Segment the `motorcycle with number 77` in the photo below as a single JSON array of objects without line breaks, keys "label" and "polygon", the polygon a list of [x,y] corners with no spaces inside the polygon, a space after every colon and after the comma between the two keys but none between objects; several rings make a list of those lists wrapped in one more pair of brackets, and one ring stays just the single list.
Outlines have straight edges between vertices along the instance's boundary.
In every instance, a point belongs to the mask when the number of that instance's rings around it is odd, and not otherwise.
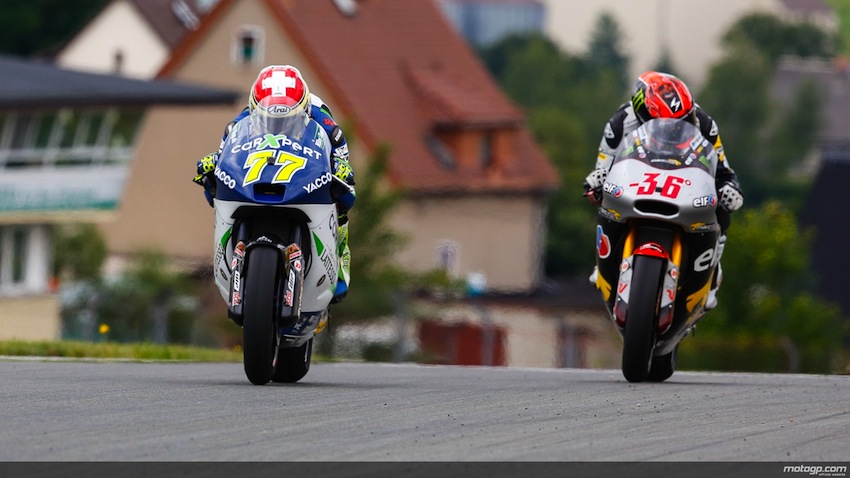
[{"label": "motorcycle with number 77", "polygon": [[622,373],[629,382],[664,381],[674,373],[676,352],[680,342],[692,331],[703,316],[713,277],[718,268],[720,227],[717,218],[718,197],[714,179],[718,161],[716,152],[695,126],[685,121],[672,119],[652,119],[625,136],[603,186],[596,233],[597,269],[595,284],[601,294],[611,318],[623,340]]},{"label": "motorcycle with number 77", "polygon": [[336,287],[339,264],[337,253],[338,215],[331,191],[334,184],[331,162],[329,138],[321,126],[306,117],[276,125],[261,113],[275,109],[260,106],[236,124],[225,141],[214,173],[216,184],[214,245],[215,249],[214,268],[215,282],[228,307],[228,317],[243,329],[243,355],[245,372],[251,383],[262,385],[270,382],[296,382],[306,375],[310,366],[314,335],[322,330],[328,319],[328,309]]}]

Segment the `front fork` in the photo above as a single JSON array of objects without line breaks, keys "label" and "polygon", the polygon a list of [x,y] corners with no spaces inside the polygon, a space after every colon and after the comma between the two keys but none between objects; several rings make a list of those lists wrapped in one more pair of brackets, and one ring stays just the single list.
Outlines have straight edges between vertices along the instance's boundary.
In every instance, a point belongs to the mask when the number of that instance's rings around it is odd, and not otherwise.
[{"label": "front fork", "polygon": [[305,270],[304,255],[299,245],[301,240],[301,226],[295,226],[292,235],[292,243],[286,246],[265,236],[261,236],[247,243],[239,240],[234,247],[231,271],[230,290],[228,304],[228,315],[237,325],[242,326],[243,322],[243,303],[242,298],[244,294],[242,280],[246,259],[249,255],[249,251],[257,247],[272,247],[278,250],[284,266],[284,272],[278,276],[286,278],[276,290],[278,308],[275,314],[278,322],[282,326],[294,324],[300,316],[302,300],[304,274]]},{"label": "front fork", "polygon": [[678,231],[665,231],[673,234],[652,234],[647,237],[639,237],[640,228],[634,224],[630,229],[624,243],[613,310],[613,317],[616,324],[620,329],[624,329],[628,314],[629,295],[631,290],[634,260],[635,256],[640,255],[655,257],[667,262],[667,267],[661,282],[659,291],[660,295],[656,312],[657,318],[656,330],[659,335],[667,331],[672,325],[679,277],[682,258],[682,234]]}]

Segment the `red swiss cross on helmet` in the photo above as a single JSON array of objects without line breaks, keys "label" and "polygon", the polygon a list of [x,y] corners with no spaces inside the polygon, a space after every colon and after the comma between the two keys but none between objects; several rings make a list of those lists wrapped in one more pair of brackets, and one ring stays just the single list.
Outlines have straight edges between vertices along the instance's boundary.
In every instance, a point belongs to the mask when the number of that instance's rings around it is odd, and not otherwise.
[{"label": "red swiss cross on helmet", "polygon": [[252,111],[260,105],[265,108],[275,108],[275,115],[286,116],[293,114],[298,114],[302,111],[307,111],[310,103],[310,97],[307,85],[298,69],[288,65],[274,65],[263,68],[251,87],[249,106]]}]

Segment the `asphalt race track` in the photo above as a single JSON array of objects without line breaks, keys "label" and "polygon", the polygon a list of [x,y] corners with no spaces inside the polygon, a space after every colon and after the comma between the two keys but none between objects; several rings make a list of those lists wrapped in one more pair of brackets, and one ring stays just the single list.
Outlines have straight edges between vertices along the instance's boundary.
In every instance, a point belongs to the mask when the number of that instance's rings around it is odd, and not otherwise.
[{"label": "asphalt race track", "polygon": [[253,386],[245,379],[241,364],[99,362],[25,360],[2,358],[0,364],[2,406],[0,417],[0,461],[144,461],[296,461],[443,462],[596,461],[845,463],[850,461],[850,376],[691,373],[679,372],[662,384],[628,384],[618,370],[525,369],[373,364],[316,364],[299,384]]}]

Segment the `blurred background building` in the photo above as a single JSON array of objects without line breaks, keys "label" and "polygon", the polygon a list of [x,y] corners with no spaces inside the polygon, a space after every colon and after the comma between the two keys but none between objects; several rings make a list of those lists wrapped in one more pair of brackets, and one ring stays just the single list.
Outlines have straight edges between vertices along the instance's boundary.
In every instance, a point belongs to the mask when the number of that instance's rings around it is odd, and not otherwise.
[{"label": "blurred background building", "polygon": [[538,0],[439,0],[443,11],[452,24],[466,40],[476,47],[483,47],[488,46],[509,35],[533,32],[543,33],[545,17],[545,8],[542,2]]},{"label": "blurred background building", "polygon": [[118,76],[93,74],[63,69],[47,64],[0,56],[0,145],[0,338],[58,338],[58,306],[54,280],[52,227],[57,224],[102,223],[114,220],[116,209],[122,198],[134,155],[138,130],[148,106],[161,104],[184,107],[202,104],[232,103],[235,99],[233,92],[162,81],[139,81]]}]

